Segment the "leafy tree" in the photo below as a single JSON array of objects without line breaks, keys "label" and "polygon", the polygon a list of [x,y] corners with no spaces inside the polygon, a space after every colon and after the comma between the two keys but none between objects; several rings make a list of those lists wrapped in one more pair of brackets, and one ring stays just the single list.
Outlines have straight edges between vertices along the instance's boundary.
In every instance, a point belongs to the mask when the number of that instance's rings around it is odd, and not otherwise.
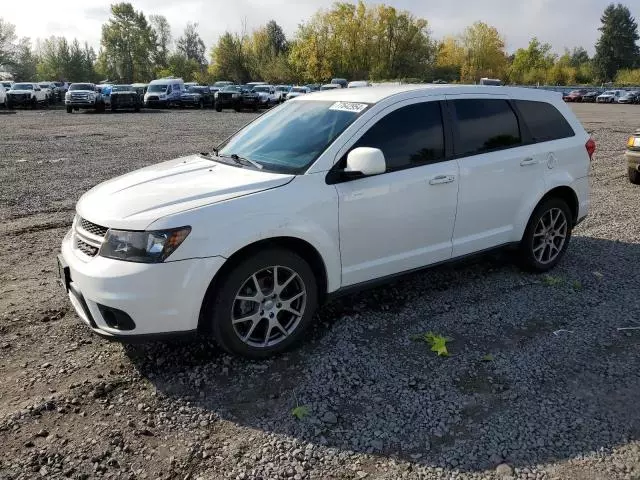
[{"label": "leafy tree", "polygon": [[623,69],[618,72],[615,79],[615,83],[619,85],[628,86],[635,86],[640,85],[640,69]]},{"label": "leafy tree", "polygon": [[445,80],[460,80],[462,68],[466,58],[465,51],[459,39],[452,37],[446,37],[439,45],[436,63],[437,72],[439,77],[446,77]]},{"label": "leafy tree", "polygon": [[94,68],[95,56],[93,49],[86,44],[82,47],[77,39],[74,39],[70,45],[64,37],[51,37],[39,43],[39,51],[37,69],[38,77],[42,79],[69,81],[94,81],[96,77]]},{"label": "leafy tree", "polygon": [[158,76],[162,77],[173,76],[181,78],[188,82],[195,80],[201,68],[197,61],[187,58],[183,53],[175,52],[168,57],[168,64],[166,68],[158,71]]},{"label": "leafy tree", "polygon": [[627,7],[621,4],[610,4],[605,10],[601,20],[602,25],[599,29],[601,35],[596,45],[596,53],[594,59],[594,63],[598,74],[602,80],[607,81],[614,79],[618,70],[632,68],[640,63],[640,48],[636,43],[640,38],[637,24]]},{"label": "leafy tree", "polygon": [[267,25],[254,31],[248,40],[247,44],[249,56],[248,61],[248,65],[252,78],[258,78],[273,83],[277,83],[288,81],[292,76],[291,70],[286,52],[288,47],[288,43],[282,29],[274,21],[270,21]]},{"label": "leafy tree", "polygon": [[546,83],[547,71],[555,64],[555,57],[551,52],[552,46],[546,43],[542,45],[536,37],[531,39],[527,48],[520,48],[515,52],[513,60],[509,69],[509,80],[514,83],[525,84]]},{"label": "leafy tree", "polygon": [[246,45],[247,41],[246,36],[225,32],[219,39],[217,44],[212,50],[212,63],[210,67],[210,71],[212,76],[219,79],[229,79],[239,83],[244,83],[249,80],[250,76],[248,66],[248,58]]},{"label": "leafy tree", "polygon": [[119,3],[111,6],[112,17],[102,26],[102,33],[100,59],[99,63],[102,74],[112,79],[118,79],[127,83],[149,80],[153,75],[153,60],[156,55],[156,34],[154,30],[148,23],[143,13],[135,11],[131,3]]},{"label": "leafy tree", "polygon": [[30,39],[25,37],[20,39],[16,45],[12,70],[16,81],[26,81],[33,80],[36,75],[36,71],[37,59],[31,48],[31,43]]},{"label": "leafy tree", "polygon": [[157,68],[166,68],[168,65],[168,61],[172,40],[171,28],[168,21],[165,16],[159,15],[150,15],[149,20],[156,36],[157,43],[154,61]]},{"label": "leafy tree", "polygon": [[199,65],[203,66],[207,64],[205,57],[205,45],[197,30],[198,23],[188,23],[184,31],[183,36],[177,40],[177,51],[186,57],[187,59],[196,61]]},{"label": "leafy tree", "polygon": [[465,30],[461,37],[461,43],[464,50],[465,56],[461,71],[461,76],[463,81],[479,81],[481,77],[501,78],[504,74],[506,70],[507,64],[504,41],[496,29],[482,22],[476,22]]},{"label": "leafy tree", "polygon": [[572,67],[578,68],[582,65],[590,62],[591,60],[588,53],[584,48],[580,47],[575,47],[570,53],[570,63]]},{"label": "leafy tree", "polygon": [[289,45],[283,30],[273,19],[267,23],[264,29],[266,33],[270,50],[273,57],[287,53]]},{"label": "leafy tree", "polygon": [[13,64],[15,60],[16,46],[17,37],[15,31],[15,27],[12,23],[7,22],[0,18],[0,66],[4,65],[8,66]]}]

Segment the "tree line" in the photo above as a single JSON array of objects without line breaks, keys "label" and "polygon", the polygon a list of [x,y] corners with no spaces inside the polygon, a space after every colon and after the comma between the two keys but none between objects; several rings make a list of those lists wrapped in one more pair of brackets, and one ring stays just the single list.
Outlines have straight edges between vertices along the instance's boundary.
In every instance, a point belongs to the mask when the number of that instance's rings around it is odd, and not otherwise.
[{"label": "tree line", "polygon": [[321,10],[299,26],[292,38],[287,38],[282,28],[273,20],[249,33],[244,25],[239,32],[225,32],[207,53],[196,23],[189,23],[180,37],[174,40],[169,22],[164,16],[154,15],[147,17],[127,2],[111,5],[111,16],[102,27],[101,43],[98,51],[76,39],[69,41],[63,37],[53,37],[33,43],[27,38],[17,38],[14,25],[0,19],[0,65],[13,73],[18,80],[41,79],[84,81],[146,82],[154,78],[173,75],[189,81],[210,82],[218,79],[231,80],[242,83],[252,80],[305,83],[326,81],[334,76],[348,79],[463,82],[473,83],[484,77],[503,79],[506,83],[567,85],[612,82],[623,85],[640,85],[640,54],[638,26],[628,7],[618,3],[609,5],[601,16],[600,36],[592,59],[584,47],[576,47],[560,55],[553,53],[551,45],[532,38],[527,47],[518,49],[511,55],[506,52],[504,38],[496,28],[478,21],[458,34],[437,41],[430,33],[428,21],[387,5],[367,6],[360,0],[357,4],[338,2],[328,9]]}]

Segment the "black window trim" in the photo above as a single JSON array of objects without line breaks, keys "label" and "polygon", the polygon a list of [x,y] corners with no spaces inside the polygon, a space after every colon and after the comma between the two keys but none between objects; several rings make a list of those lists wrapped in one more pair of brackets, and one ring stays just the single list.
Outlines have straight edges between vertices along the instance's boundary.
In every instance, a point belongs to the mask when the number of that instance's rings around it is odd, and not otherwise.
[{"label": "black window trim", "polygon": [[[529,130],[524,120],[522,115],[516,106],[513,99],[509,97],[495,97],[491,96],[475,97],[465,97],[463,98],[449,98],[446,100],[450,117],[450,121],[452,125],[453,141],[453,159],[458,159],[478,156],[521,147],[530,145],[535,143],[532,138]],[[465,153],[463,154],[455,153],[455,144],[459,144],[460,135],[460,131],[456,116],[455,106],[453,102],[465,100],[501,100],[507,103],[516,117],[520,134],[520,143],[518,144],[491,149],[478,153]]]},{"label": "black window trim", "polygon": [[[331,168],[327,173],[325,179],[327,185],[331,185],[348,182],[355,180],[393,173],[410,169],[432,165],[448,161],[454,159],[453,153],[453,128],[450,114],[447,103],[445,99],[429,100],[429,97],[413,97],[415,98],[405,99],[397,103],[404,103],[405,101],[418,100],[414,102],[403,105],[385,114],[362,132],[353,142],[350,147]],[[345,174],[342,165],[351,149],[369,130],[388,115],[402,108],[420,103],[438,103],[440,108],[443,127],[444,143],[444,157],[438,161],[415,164],[410,164],[403,167],[397,167],[377,175],[373,175],[363,176],[355,174]],[[348,140],[349,143],[356,135],[355,135]]]}]

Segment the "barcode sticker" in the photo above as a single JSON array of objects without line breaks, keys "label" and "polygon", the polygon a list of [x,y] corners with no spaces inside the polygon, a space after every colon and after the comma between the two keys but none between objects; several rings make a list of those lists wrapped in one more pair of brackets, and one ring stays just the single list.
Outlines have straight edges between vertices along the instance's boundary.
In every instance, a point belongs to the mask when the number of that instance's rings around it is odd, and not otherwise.
[{"label": "barcode sticker", "polygon": [[368,106],[368,104],[348,102],[336,102],[331,106],[329,110],[348,111],[348,112],[359,113],[366,109]]}]

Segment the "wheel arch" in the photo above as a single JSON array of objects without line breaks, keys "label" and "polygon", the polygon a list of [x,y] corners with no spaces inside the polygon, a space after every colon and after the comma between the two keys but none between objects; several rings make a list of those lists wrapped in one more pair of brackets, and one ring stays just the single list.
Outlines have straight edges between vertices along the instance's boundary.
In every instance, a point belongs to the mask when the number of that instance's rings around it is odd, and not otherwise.
[{"label": "wheel arch", "polygon": [[224,263],[211,280],[201,304],[198,320],[198,331],[208,331],[205,315],[210,306],[209,301],[225,277],[242,261],[254,253],[267,248],[282,248],[294,252],[307,261],[315,274],[318,285],[318,304],[323,303],[328,294],[328,273],[326,263],[318,250],[308,242],[297,237],[283,236],[258,240],[245,246],[233,253]]},{"label": "wheel arch", "polygon": [[573,224],[575,225],[578,219],[579,213],[579,202],[577,194],[574,189],[568,186],[558,186],[548,191],[535,206],[534,210],[543,202],[551,198],[559,198],[566,202],[571,211]]}]

